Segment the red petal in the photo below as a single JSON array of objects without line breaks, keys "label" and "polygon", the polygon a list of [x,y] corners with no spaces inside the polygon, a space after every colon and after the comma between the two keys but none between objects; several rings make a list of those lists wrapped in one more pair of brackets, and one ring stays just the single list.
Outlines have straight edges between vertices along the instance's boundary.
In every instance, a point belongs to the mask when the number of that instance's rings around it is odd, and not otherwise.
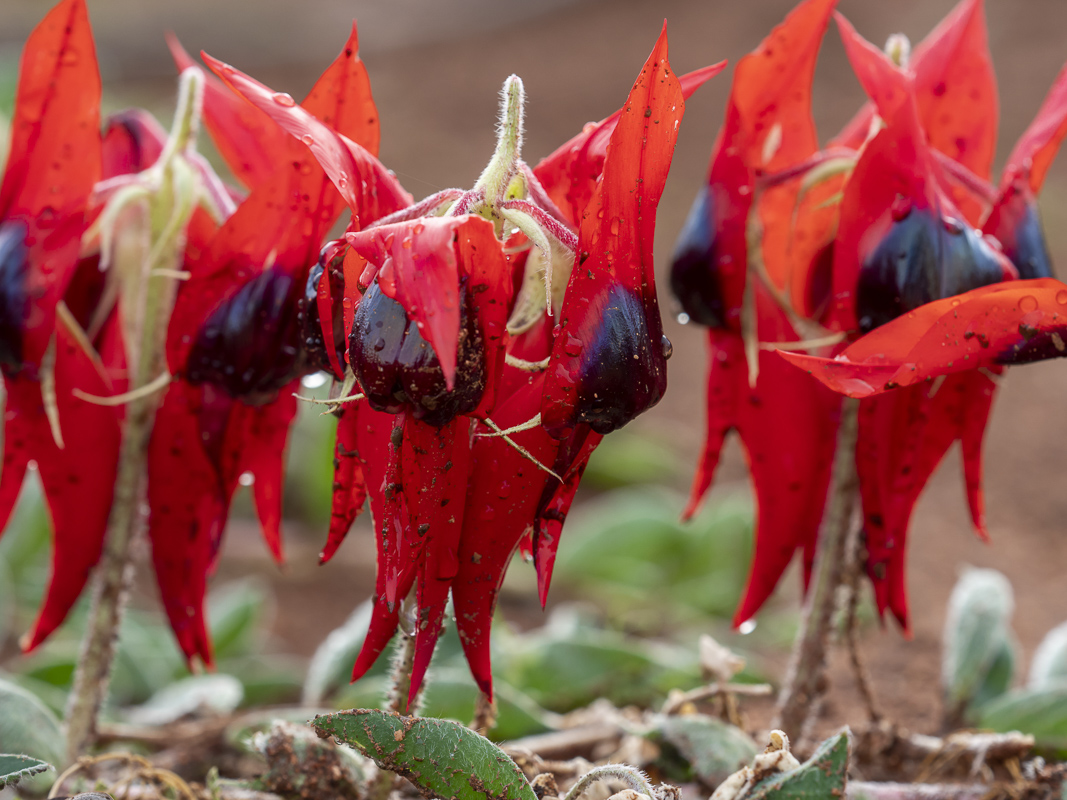
[{"label": "red petal", "polygon": [[346,536],[356,518],[362,511],[369,490],[358,446],[361,412],[368,408],[366,401],[359,401],[344,406],[337,424],[335,447],[331,515],[327,541],[320,555],[320,565],[331,559]]},{"label": "red petal", "polygon": [[1035,361],[1067,355],[1067,284],[1047,278],[993,284],[956,296],[929,303],[880,327],[855,342],[833,360],[780,351],[781,356],[809,372],[831,389],[853,397],[869,397],[897,387],[912,385],[935,377],[985,367]]},{"label": "red petal", "polygon": [[[485,693],[492,697],[492,675],[490,663],[489,639],[493,613],[505,572],[520,541],[533,524],[543,490],[553,479],[498,437],[477,437],[473,446],[473,467],[469,483],[457,572],[452,588],[457,626],[464,651],[476,682]],[[519,391],[498,407],[494,419],[500,427],[507,428],[529,420],[538,412],[541,394],[541,380],[536,380]],[[511,438],[545,466],[554,463],[559,444],[540,427],[514,434]]]},{"label": "red petal", "polygon": [[561,485],[554,480],[547,482],[539,503],[531,548],[538,580],[538,594],[543,608],[546,604],[563,525],[568,514],[583,473],[593,452],[603,438],[584,425],[576,427],[570,439],[562,444],[552,470],[565,479]]},{"label": "red petal", "polygon": [[179,644],[187,659],[198,656],[209,666],[212,662],[212,649],[206,626],[203,607],[207,577],[226,514],[227,499],[201,443],[200,415],[202,403],[200,389],[176,380],[169,388],[157,412],[149,449],[148,500],[150,509],[148,529],[156,577],[165,610]]},{"label": "red petal", "polygon": [[412,198],[378,160],[362,146],[339,134],[299,106],[287,95],[274,92],[264,85],[228,65],[202,53],[205,63],[232,88],[274,119],[282,128],[306,144],[363,225],[411,204]]},{"label": "red petal", "polygon": [[545,426],[557,433],[576,421],[575,414],[584,402],[581,381],[589,357],[581,349],[592,345],[603,318],[604,305],[616,297],[612,294],[619,285],[638,298],[642,306],[647,340],[636,345],[647,349],[649,360],[641,366],[647,374],[650,405],[658,401],[666,382],[666,361],[661,347],[662,328],[656,295],[653,255],[652,251],[657,207],[671,161],[684,106],[680,85],[670,70],[665,27],[628,97],[610,141],[603,174],[590,203],[582,212],[577,263],[571,274],[560,315],[561,335],[556,337],[546,380],[542,416]]},{"label": "red petal", "polygon": [[7,165],[0,191],[0,219],[19,219],[27,225],[31,268],[25,278],[30,307],[23,356],[27,363],[38,365],[54,329],[54,307],[65,292],[76,265],[88,196],[101,174],[100,121],[99,111],[100,81],[85,0],[65,0],[54,7],[28,38],[22,57]]},{"label": "red petal", "polygon": [[167,138],[167,133],[152,115],[140,109],[130,109],[108,117],[105,125],[105,132],[102,143],[102,179],[140,172],[154,164],[161,154]]},{"label": "red petal", "polygon": [[[533,171],[554,203],[567,215],[570,222],[576,225],[580,219],[582,210],[588,205],[603,167],[609,141],[622,114],[621,109],[598,123],[588,125],[578,134],[541,161]],[[728,64],[722,61],[679,77],[683,97],[687,99],[708,80],[723,71]]]},{"label": "red petal", "polygon": [[[914,74],[919,115],[930,145],[983,178],[989,179],[997,134],[998,106],[996,82],[988,46],[988,36],[982,0],[963,0],[913,51],[909,65]],[[858,149],[867,138],[875,111],[874,106],[868,102],[836,139],[835,143]],[[966,218],[974,222],[976,217],[974,205],[962,192],[954,191],[952,196],[959,206],[962,198]]]},{"label": "red petal", "polygon": [[[220,81],[210,75],[206,75],[203,104],[204,121],[221,156],[235,176],[247,187],[253,188],[267,180],[277,170],[280,158],[286,155],[290,138],[272,122],[267,115],[232,92]],[[179,71],[199,66],[181,45],[176,36],[168,32],[166,37],[167,43]]]},{"label": "red petal", "polygon": [[97,396],[108,395],[125,388],[111,386],[64,326],[57,330],[55,373],[59,417],[65,448],[57,447],[44,410],[40,383],[26,378],[4,379],[7,392],[4,465],[0,488],[3,521],[8,518],[29,459],[36,462],[54,529],[52,573],[44,601],[32,631],[22,640],[25,651],[35,648],[63,621],[85,587],[90,571],[100,557],[106,532],[118,462],[121,411],[82,400],[72,394],[75,389]]},{"label": "red petal", "polygon": [[1048,170],[1067,132],[1067,65],[1058,75],[1034,120],[1017,142],[1008,160],[1002,180],[1002,191],[1018,176],[1028,176],[1030,190],[1036,195],[1040,190]]}]

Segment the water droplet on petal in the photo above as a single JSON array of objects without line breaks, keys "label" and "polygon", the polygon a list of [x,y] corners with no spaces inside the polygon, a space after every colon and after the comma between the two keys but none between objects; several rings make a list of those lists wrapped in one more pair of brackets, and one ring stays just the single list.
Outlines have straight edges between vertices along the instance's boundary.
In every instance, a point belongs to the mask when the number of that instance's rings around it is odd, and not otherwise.
[{"label": "water droplet on petal", "polygon": [[1020,310],[1025,313],[1033,311],[1038,308],[1038,302],[1035,297],[1028,295],[1020,299],[1019,304]]},{"label": "water droplet on petal", "polygon": [[272,98],[277,105],[284,107],[294,107],[296,104],[292,96],[287,93],[278,92],[274,94]]},{"label": "water droplet on petal", "polygon": [[246,471],[241,474],[238,480],[239,484],[246,487],[251,486],[254,482],[254,476],[252,472]]},{"label": "water droplet on petal", "polygon": [[741,623],[738,627],[738,632],[743,635],[748,635],[754,632],[757,626],[757,622],[752,618]]},{"label": "water droplet on petal", "polygon": [[943,221],[945,230],[951,234],[956,235],[962,234],[964,230],[963,224],[958,220],[952,217],[945,217]]},{"label": "water droplet on petal", "polygon": [[687,325],[690,321],[690,317],[686,312],[681,312],[676,316],[676,321],[681,325]]},{"label": "water droplet on petal", "polygon": [[620,221],[618,217],[613,218],[610,224],[610,231],[612,235],[618,235],[620,227]]},{"label": "water droplet on petal", "polygon": [[580,340],[573,337],[568,337],[568,339],[564,346],[564,351],[566,355],[573,357],[578,356],[582,350],[582,344]]},{"label": "water droplet on petal", "polygon": [[673,354],[673,345],[667,336],[663,335],[661,338],[661,345],[663,357],[666,359],[670,359]]},{"label": "water droplet on petal", "polygon": [[891,207],[891,212],[892,218],[895,222],[899,222],[908,217],[912,210],[913,206],[913,202],[911,198],[898,194]]},{"label": "water droplet on petal", "polygon": [[302,142],[306,145],[309,146],[313,145],[315,140],[310,134],[305,134],[300,137]]},{"label": "water droplet on petal", "polygon": [[1060,304],[1067,304],[1067,290],[1060,290],[1056,295],[1056,301]]}]

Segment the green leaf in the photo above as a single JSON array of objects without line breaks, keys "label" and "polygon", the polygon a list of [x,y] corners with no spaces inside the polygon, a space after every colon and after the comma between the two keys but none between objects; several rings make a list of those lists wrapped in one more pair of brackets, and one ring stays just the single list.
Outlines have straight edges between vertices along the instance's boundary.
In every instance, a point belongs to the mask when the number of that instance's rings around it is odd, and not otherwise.
[{"label": "green leaf", "polygon": [[1009,692],[982,707],[978,716],[978,727],[1001,732],[1017,731],[1034,735],[1038,747],[1059,750],[1067,750],[1067,680],[1061,680],[1038,688],[1030,688]]},{"label": "green leaf", "polygon": [[688,714],[679,716],[668,716],[661,719],[657,725],[657,731],[667,743],[674,747],[691,767],[696,776],[709,785],[716,785],[738,769],[749,763],[760,750],[755,741],[742,730],[720,719],[700,714]]},{"label": "green leaf", "polygon": [[205,674],[192,676],[176,682],[158,691],[144,704],[130,710],[127,715],[132,723],[147,725],[165,725],[189,715],[205,712],[217,714],[230,713],[239,706],[243,698],[243,686],[237,678],[223,674]]},{"label": "green leaf", "polygon": [[22,779],[42,773],[53,768],[51,764],[25,755],[0,754],[0,789],[17,783]]},{"label": "green leaf", "polygon": [[303,702],[307,705],[317,705],[340,688],[349,683],[353,665],[368,631],[373,605],[372,601],[368,600],[357,607],[343,624],[331,632],[317,649],[309,664],[303,690]]},{"label": "green leaf", "polygon": [[809,760],[793,771],[772,776],[756,784],[746,796],[746,800],[824,800],[828,798],[841,798],[845,796],[845,787],[849,756],[849,736],[846,730],[823,742]]},{"label": "green leaf", "polygon": [[990,666],[981,683],[974,692],[970,705],[972,709],[977,708],[1004,694],[1010,687],[1014,673],[1017,647],[1010,641],[1004,640],[1001,647]]},{"label": "green leaf", "polygon": [[656,483],[669,483],[678,476],[678,461],[677,454],[657,440],[623,430],[604,440],[592,454],[582,479],[594,488],[611,489],[635,485],[645,486]]},{"label": "green leaf", "polygon": [[[559,726],[559,718],[536,704],[534,700],[505,681],[498,679],[494,682],[494,698],[497,705],[496,725],[490,731],[490,738],[497,741],[515,739],[552,730]],[[451,719],[462,721],[472,715],[476,699],[480,693],[465,667],[435,667],[421,695],[422,708],[419,716]],[[375,679],[363,678],[340,692],[330,705],[340,708],[366,708],[379,706],[386,695],[388,678],[382,677]]]},{"label": "green leaf", "polygon": [[485,738],[457,723],[445,720],[406,717],[376,710],[358,709],[314,718],[311,725],[322,735],[331,735],[360,749],[377,764],[406,778],[426,797],[454,798],[458,800],[536,800],[535,794],[521,771],[505,753]]},{"label": "green leaf", "polygon": [[969,569],[961,577],[951,595],[944,630],[944,649],[942,667],[942,682],[950,715],[959,714],[973,703],[994,665],[1002,656],[1004,649],[1013,647],[1010,620],[1013,609],[1013,595],[1010,583],[1003,574],[991,569]]},{"label": "green leaf", "polygon": [[65,738],[57,718],[42,702],[23,688],[4,680],[0,680],[0,752],[22,754],[53,763],[60,763],[64,760]]},{"label": "green leaf", "polygon": [[262,583],[253,579],[231,581],[210,593],[207,603],[207,616],[216,659],[250,654],[260,646],[266,634],[266,619],[272,611],[273,599],[268,590]]},{"label": "green leaf", "polygon": [[1067,621],[1049,631],[1036,650],[1032,660],[1028,684],[1029,688],[1038,688],[1067,678]]}]

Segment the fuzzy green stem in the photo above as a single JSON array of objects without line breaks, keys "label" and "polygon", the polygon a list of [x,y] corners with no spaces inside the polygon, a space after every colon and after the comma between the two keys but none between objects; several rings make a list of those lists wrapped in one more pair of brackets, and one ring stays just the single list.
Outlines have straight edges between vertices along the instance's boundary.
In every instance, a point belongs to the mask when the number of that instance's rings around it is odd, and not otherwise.
[{"label": "fuzzy green stem", "polygon": [[770,727],[783,729],[798,740],[815,703],[825,690],[826,655],[836,604],[837,590],[844,580],[848,540],[858,486],[855,452],[858,433],[859,400],[845,397],[842,405],[833,470],[824,518],[820,532],[814,570],[802,614],[800,627],[793,645],[787,675],[780,692],[776,718]]},{"label": "fuzzy green stem", "polygon": [[[93,744],[100,711],[107,694],[120,627],[133,577],[131,546],[144,530],[149,443],[161,394],[144,390],[166,371],[166,335],[176,295],[185,242],[185,231],[196,201],[197,187],[195,173],[181,156],[194,143],[200,112],[203,78],[199,71],[187,70],[182,76],[178,111],[170,139],[159,161],[148,172],[156,190],[139,202],[147,203],[147,222],[150,232],[145,248],[123,251],[113,268],[117,271],[124,299],[122,325],[128,352],[130,401],[126,408],[113,501],[102,555],[95,577],[90,614],[67,710],[67,759],[72,762]],[[126,231],[119,234],[137,239],[138,233]]]},{"label": "fuzzy green stem", "polygon": [[518,171],[522,144],[524,104],[524,89],[522,81],[517,75],[511,75],[506,79],[502,91],[502,104],[496,149],[489,163],[476,183],[474,189],[484,189],[487,206],[495,209],[504,199],[511,181]]}]

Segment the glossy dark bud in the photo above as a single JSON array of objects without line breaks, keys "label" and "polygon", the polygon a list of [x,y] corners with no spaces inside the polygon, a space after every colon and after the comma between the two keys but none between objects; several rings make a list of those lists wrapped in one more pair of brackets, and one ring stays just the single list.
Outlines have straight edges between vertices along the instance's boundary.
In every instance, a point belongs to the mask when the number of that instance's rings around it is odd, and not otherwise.
[{"label": "glossy dark bud", "polygon": [[454,389],[449,391],[437,356],[398,302],[386,296],[375,281],[368,289],[356,309],[349,344],[350,361],[356,378],[374,409],[392,414],[408,408],[414,417],[432,425],[443,426],[459,415],[471,412],[479,405],[486,386],[485,356],[481,338],[465,287],[461,285],[460,297],[461,315]]},{"label": "glossy dark bud", "polygon": [[940,288],[939,267],[941,221],[933,218],[929,212],[913,209],[893,221],[888,231],[862,263],[857,283],[856,314],[861,332],[867,332],[898,317],[904,312],[936,299]]},{"label": "glossy dark bud", "polygon": [[607,434],[623,426],[659,401],[666,390],[666,349],[662,344],[662,335],[657,336],[654,345],[650,336],[644,305],[638,297],[619,284],[613,284],[602,297],[602,310],[592,336],[580,345],[580,363],[575,422],[589,424],[596,433]]},{"label": "glossy dark bud", "polygon": [[8,375],[16,375],[23,367],[23,333],[28,312],[28,300],[26,292],[26,274],[28,267],[28,249],[26,245],[27,227],[19,221],[7,221],[0,224],[0,368]]},{"label": "glossy dark bud", "polygon": [[1006,201],[995,207],[985,227],[996,238],[1000,241],[1005,255],[1015,266],[1021,279],[1053,277],[1052,261],[1048,249],[1036,202],[1028,188],[1019,189],[1013,186]]},{"label": "glossy dark bud", "polygon": [[200,328],[186,364],[186,378],[192,384],[209,383],[219,387],[233,397],[254,403],[272,400],[278,391],[306,371],[301,342],[297,305],[304,287],[284,271],[273,267],[258,274],[220,304]]},{"label": "glossy dark bud", "polygon": [[1001,281],[1006,277],[998,255],[979,232],[969,225],[948,221],[945,226],[946,234],[943,238],[944,252],[942,263],[940,291],[937,299],[948,297]]},{"label": "glossy dark bud", "polygon": [[343,262],[348,246],[342,241],[328,242],[321,251],[319,260],[310,270],[303,294],[299,301],[298,313],[301,332],[309,370],[330,372],[337,380],[343,379],[343,375],[335,374],[327,352],[317,300],[323,275],[328,275],[332,313],[333,340],[338,362],[342,367],[345,363],[345,347],[346,341],[343,310],[344,281]]},{"label": "glossy dark bud", "polygon": [[697,195],[678,238],[672,258],[670,277],[670,287],[681,308],[690,320],[709,327],[721,327],[726,323],[722,297],[713,268],[715,257],[714,213],[708,188],[705,184]]}]

